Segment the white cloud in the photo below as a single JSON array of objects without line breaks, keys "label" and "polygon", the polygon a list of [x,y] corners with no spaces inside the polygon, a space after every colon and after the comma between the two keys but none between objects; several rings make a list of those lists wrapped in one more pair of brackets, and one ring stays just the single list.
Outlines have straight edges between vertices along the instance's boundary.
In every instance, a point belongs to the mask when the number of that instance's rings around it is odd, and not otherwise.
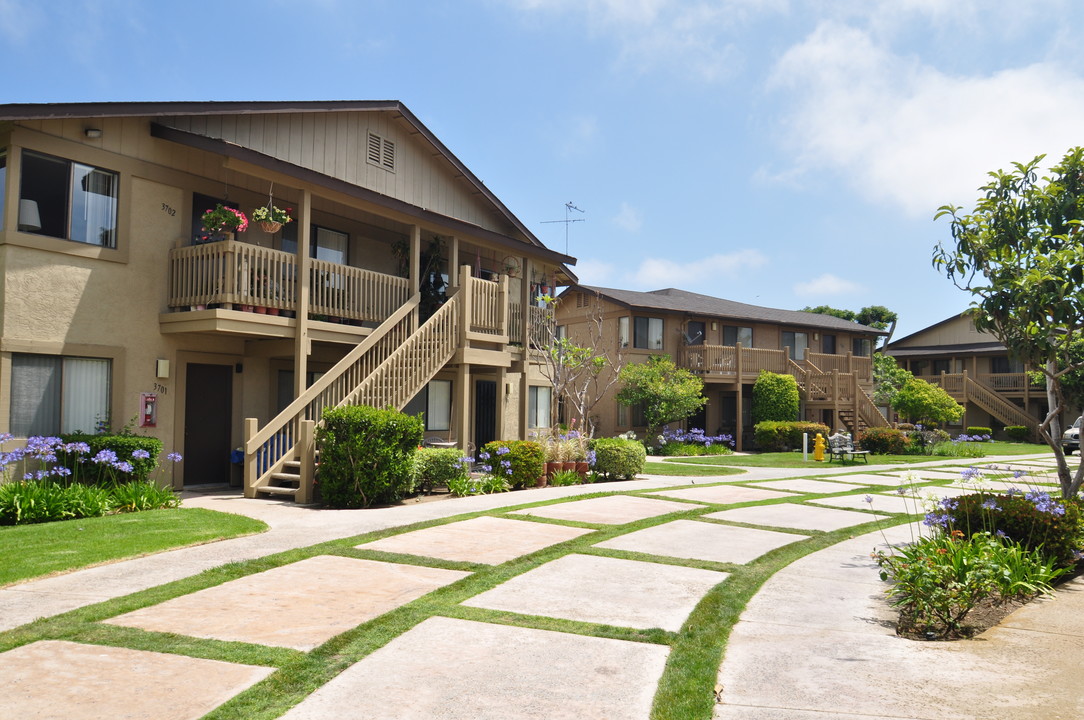
[{"label": "white cloud", "polygon": [[818,297],[845,295],[863,291],[865,288],[859,284],[831,274],[827,273],[807,281],[795,283],[793,287],[794,294],[803,297]]},{"label": "white cloud", "polygon": [[717,0],[713,2],[684,0],[505,0],[522,10],[556,16],[576,16],[583,20],[561,17],[562,22],[581,22],[590,34],[612,41],[617,45],[616,66],[620,69],[630,68],[636,72],[645,73],[662,69],[681,76],[711,82],[731,77],[741,65],[742,57],[733,40],[740,40],[740,27],[752,20],[787,7],[787,0]]},{"label": "white cloud", "polygon": [[763,266],[768,260],[761,252],[754,249],[746,249],[726,254],[720,254],[681,262],[660,258],[648,258],[642,261],[638,269],[633,272],[630,281],[639,289],[657,289],[667,287],[686,288],[704,283],[709,283],[723,277],[734,277],[746,270]]},{"label": "white cloud", "polygon": [[582,285],[611,286],[616,274],[616,267],[611,263],[590,258],[579,258],[576,265],[572,269]]},{"label": "white cloud", "polygon": [[639,210],[626,202],[622,202],[618,213],[611,221],[624,230],[631,232],[638,232],[642,226],[642,216]]},{"label": "white cloud", "polygon": [[913,217],[931,216],[939,205],[950,203],[972,206],[988,172],[1046,152],[1052,161],[1081,140],[1078,118],[1084,114],[1084,79],[1053,63],[1040,63],[981,76],[958,76],[945,73],[914,58],[893,54],[867,31],[835,22],[824,22],[801,43],[787,50],[775,67],[770,86],[789,94],[792,108],[785,120],[786,142],[794,157],[791,168],[762,170],[757,177],[781,176],[791,178],[794,171],[823,180],[825,170],[833,170],[866,199],[897,205]]}]

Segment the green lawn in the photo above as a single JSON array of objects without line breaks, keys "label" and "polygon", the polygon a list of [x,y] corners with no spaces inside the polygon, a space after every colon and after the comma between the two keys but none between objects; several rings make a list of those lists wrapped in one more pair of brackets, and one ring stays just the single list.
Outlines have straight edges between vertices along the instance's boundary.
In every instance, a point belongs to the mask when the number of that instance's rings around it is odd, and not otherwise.
[{"label": "green lawn", "polygon": [[[761,453],[746,455],[730,455],[687,458],[670,458],[663,462],[672,462],[679,460],[689,463],[722,466],[768,467],[785,468],[818,468],[827,466],[828,462],[820,463],[812,460],[812,452],[809,453],[809,460],[803,462],[801,452],[783,452],[781,453]],[[983,444],[987,456],[1037,454],[1051,451],[1048,446],[1035,444],[995,442]],[[942,460],[947,462],[956,461],[965,463],[982,460],[979,458],[957,458],[938,456],[910,455],[870,455],[869,459],[871,464],[908,464]],[[851,467],[856,464],[848,460],[846,466]],[[839,466],[840,462],[836,460],[831,465]],[[861,467],[864,462],[858,461],[856,466]]]},{"label": "green lawn", "polygon": [[263,522],[242,516],[195,508],[179,508],[120,514],[101,517],[27,525],[0,527],[0,556],[5,560],[0,566],[0,586],[43,575],[176,548],[265,531],[268,526]]},{"label": "green lawn", "polygon": [[[701,458],[675,458],[664,462],[646,462],[642,472],[645,474],[667,476],[718,476],[740,474],[746,471],[737,468],[723,467],[713,464],[680,464],[680,461],[696,460]],[[724,456],[711,456],[715,458]]]}]

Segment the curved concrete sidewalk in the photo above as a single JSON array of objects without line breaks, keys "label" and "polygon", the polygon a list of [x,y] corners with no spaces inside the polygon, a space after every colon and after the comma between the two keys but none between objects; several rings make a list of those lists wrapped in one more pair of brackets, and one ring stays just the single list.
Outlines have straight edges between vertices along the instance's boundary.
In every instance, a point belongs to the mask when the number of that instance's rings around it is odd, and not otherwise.
[{"label": "curved concrete sidewalk", "polygon": [[[954,642],[917,642],[895,635],[895,613],[886,600],[871,549],[885,544],[880,533],[870,533],[804,557],[774,575],[751,600],[730,635],[719,676],[722,691],[715,717],[724,720],[797,720],[906,718],[916,720],[1011,720],[1079,718],[1084,711],[1084,695],[1078,682],[1084,660],[1084,577],[1063,584],[1052,599],[1035,600],[974,640]],[[908,542],[912,531],[904,524],[886,532],[889,543]]]}]

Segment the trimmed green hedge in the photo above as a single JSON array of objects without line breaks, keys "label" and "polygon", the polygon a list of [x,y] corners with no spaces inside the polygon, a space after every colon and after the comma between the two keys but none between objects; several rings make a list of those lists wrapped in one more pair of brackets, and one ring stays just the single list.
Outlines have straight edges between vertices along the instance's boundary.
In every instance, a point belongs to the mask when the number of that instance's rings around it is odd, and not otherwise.
[{"label": "trimmed green hedge", "polygon": [[975,427],[966,427],[965,434],[970,436],[981,435],[993,436],[993,430],[989,427],[973,426]]},{"label": "trimmed green hedge", "polygon": [[[148,482],[151,473],[158,467],[158,459],[163,447],[161,440],[153,437],[133,435],[100,435],[80,433],[73,433],[60,436],[66,444],[85,443],[90,447],[89,453],[57,452],[57,465],[67,467],[78,482],[89,485],[111,485],[120,482]],[[119,462],[130,462],[133,468],[132,472],[118,475],[118,471],[108,464],[92,462],[102,450],[110,450],[115,453]],[[132,453],[137,450],[143,450],[150,454],[148,458],[133,458]]]},{"label": "trimmed green hedge", "polygon": [[828,427],[821,423],[798,421],[779,422],[775,421],[766,421],[755,424],[754,429],[754,435],[756,444],[759,450],[766,452],[780,452],[802,447],[802,433],[809,433],[809,446],[812,450],[815,436],[818,432],[827,440],[829,433]]},{"label": "trimmed green hedge", "polygon": [[[491,474],[507,481],[513,489],[519,489],[536,486],[537,480],[543,473],[545,458],[545,451],[540,443],[533,441],[515,441],[495,441],[486,444],[479,455],[479,460],[482,461],[481,453],[488,453],[490,457],[483,462],[492,468]],[[507,468],[502,465],[502,460],[511,463]],[[502,453],[501,448],[506,448],[507,452]]]},{"label": "trimmed green hedge", "polygon": [[1027,442],[1031,437],[1031,433],[1028,427],[1024,426],[1005,426],[1004,431],[1009,440],[1013,442]]},{"label": "trimmed green hedge", "polygon": [[412,491],[413,454],[422,440],[423,432],[422,420],[391,409],[382,410],[366,406],[346,406],[324,410],[323,423],[317,430],[317,439],[320,449],[320,461],[316,476],[325,502],[333,508],[356,508],[399,501]]},{"label": "trimmed green hedge", "polygon": [[752,388],[752,416],[754,423],[771,422],[792,422],[798,417],[800,406],[800,395],[796,379],[790,375],[773,373],[761,370]]},{"label": "trimmed green hedge", "polygon": [[469,464],[463,462],[462,453],[457,448],[427,448],[423,447],[416,450],[413,457],[412,478],[414,489],[420,492],[430,492],[434,486],[440,485],[449,486],[458,479],[464,479],[468,476]]},{"label": "trimmed green hedge", "polygon": [[642,471],[646,460],[646,451],[643,445],[639,441],[616,438],[599,438],[591,441],[591,448],[595,454],[594,472],[608,479],[622,479],[631,480]]}]

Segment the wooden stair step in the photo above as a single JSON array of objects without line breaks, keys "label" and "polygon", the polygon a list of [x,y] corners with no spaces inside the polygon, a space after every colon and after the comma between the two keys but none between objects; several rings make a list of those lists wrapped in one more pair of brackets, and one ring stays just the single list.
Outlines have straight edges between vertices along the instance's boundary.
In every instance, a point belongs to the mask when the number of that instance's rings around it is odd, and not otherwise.
[{"label": "wooden stair step", "polygon": [[258,487],[257,492],[274,495],[282,495],[295,496],[300,488],[292,487],[277,486],[269,485]]},{"label": "wooden stair step", "polygon": [[274,473],[270,476],[272,480],[276,480],[288,482],[299,483],[300,481],[300,475],[291,473],[278,472],[280,473]]}]

